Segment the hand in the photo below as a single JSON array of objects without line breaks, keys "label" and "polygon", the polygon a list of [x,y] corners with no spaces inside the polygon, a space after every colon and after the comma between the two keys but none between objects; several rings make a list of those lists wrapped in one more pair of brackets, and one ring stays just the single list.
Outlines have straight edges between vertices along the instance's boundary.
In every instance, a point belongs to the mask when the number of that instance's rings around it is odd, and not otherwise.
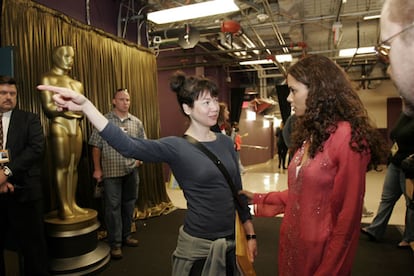
[{"label": "hand", "polygon": [[61,87],[46,85],[38,85],[36,89],[42,90],[46,90],[54,92],[53,99],[55,102],[58,111],[68,110],[73,111],[83,111],[83,105],[87,102],[87,98],[78,92],[74,91],[70,89]]},{"label": "hand", "polygon": [[246,196],[248,200],[248,204],[252,204],[253,202],[254,193],[251,192],[246,190],[243,190],[239,191],[240,196],[241,195],[245,195]]},{"label": "hand", "polygon": [[11,183],[7,182],[3,182],[5,183],[0,184],[0,194],[9,192],[13,193],[14,191],[14,187]]},{"label": "hand", "polygon": [[253,263],[256,257],[258,252],[257,251],[257,243],[256,239],[250,239],[247,244],[248,246],[249,260]]},{"label": "hand", "polygon": [[96,180],[98,183],[103,181],[102,174],[103,176],[102,170],[97,170],[95,169],[93,173],[93,178],[96,179]]}]

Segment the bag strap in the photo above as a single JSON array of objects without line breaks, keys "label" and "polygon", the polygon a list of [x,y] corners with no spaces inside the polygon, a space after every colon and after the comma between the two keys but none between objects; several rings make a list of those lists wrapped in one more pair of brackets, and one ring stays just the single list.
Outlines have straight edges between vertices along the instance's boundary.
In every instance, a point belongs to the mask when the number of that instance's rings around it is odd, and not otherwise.
[{"label": "bag strap", "polygon": [[217,157],[217,156],[208,149],[201,143],[191,136],[187,135],[182,136],[189,142],[199,149],[201,151],[207,155],[219,169],[224,176],[232,192],[234,199],[234,200],[239,206],[240,207],[242,206],[240,198],[238,194],[231,178],[230,175],[225,167],[222,163]]}]

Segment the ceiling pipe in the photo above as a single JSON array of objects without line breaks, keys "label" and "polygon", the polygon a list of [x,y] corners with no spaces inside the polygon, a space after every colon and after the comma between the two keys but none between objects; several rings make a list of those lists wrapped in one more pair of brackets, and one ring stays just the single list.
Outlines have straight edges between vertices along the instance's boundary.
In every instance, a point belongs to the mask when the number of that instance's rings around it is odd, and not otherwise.
[{"label": "ceiling pipe", "polygon": [[[296,25],[300,25],[304,24],[317,22],[322,21],[335,21],[338,15],[322,15],[322,16],[307,18],[303,20],[297,20],[293,19],[288,21],[283,21],[277,22],[278,26],[282,26],[289,25],[289,26]],[[357,17],[362,17],[366,15],[373,13],[377,14],[381,12],[380,8],[379,10],[374,10],[367,12],[361,12],[345,13],[340,15],[340,18],[343,20],[348,17],[352,18]],[[274,23],[268,22],[264,22],[252,23],[250,20],[249,27],[253,27],[257,29],[266,29],[270,27]],[[157,33],[175,29],[179,28],[166,27],[153,32],[149,31],[149,34]],[[213,29],[215,28],[220,29],[220,26],[217,25],[217,23],[213,23],[210,25],[205,25],[206,29]],[[202,33],[204,30],[198,30]],[[246,14],[244,16],[248,17]]]},{"label": "ceiling pipe", "polygon": [[[284,53],[289,53],[288,47],[282,46],[286,44],[282,35],[271,13],[270,3],[266,0],[264,2],[264,7],[266,11],[266,12],[269,16],[271,23],[271,27],[281,47],[278,48],[279,51],[281,48]],[[243,11],[242,10],[241,14],[246,16],[244,17],[247,18],[248,24],[251,29],[256,36],[259,41],[266,50],[265,50],[269,55],[273,55],[271,51],[264,42],[251,23],[250,19],[245,15]],[[283,64],[279,63],[275,58],[274,63],[279,67],[281,72],[285,74],[286,74],[286,69]]]},{"label": "ceiling pipe", "polygon": [[338,0],[339,4],[337,12],[336,21],[337,22],[341,21],[340,20],[340,14],[342,7],[343,2],[342,0]]},{"label": "ceiling pipe", "polygon": [[[150,32],[149,30],[148,35],[154,37],[154,36],[158,36],[162,39],[167,39],[178,38],[182,33],[184,29],[184,25],[182,28],[166,29],[155,31]],[[202,29],[197,29],[200,34],[200,35],[217,34],[221,32],[221,27],[219,27],[215,26],[215,27],[206,28]],[[196,25],[195,28],[197,28]]]},{"label": "ceiling pipe", "polygon": [[357,43],[356,50],[354,54],[350,60],[349,61],[348,66],[344,69],[346,73],[350,68],[352,63],[357,55],[357,50],[359,49],[360,45],[360,35],[359,20],[357,23]]},{"label": "ceiling pipe", "polygon": [[205,62],[195,63],[190,63],[186,64],[184,63],[179,65],[175,65],[158,67],[157,69],[158,71],[162,71],[175,70],[188,68],[203,67],[212,67],[219,66],[223,67],[227,66],[229,67],[233,65],[234,66],[238,65],[239,64],[234,64],[231,62],[225,63],[227,62],[220,61],[216,61],[218,62],[209,62],[203,63]]},{"label": "ceiling pipe", "polygon": [[[244,52],[263,51],[267,49],[276,50],[282,49],[280,48],[285,47],[290,47],[292,48],[296,46],[294,45],[300,46],[300,42],[299,44],[282,45],[278,45],[270,47],[262,47],[250,48],[236,49],[220,50],[204,52],[183,52],[177,55],[169,55],[162,58],[171,58],[186,57],[190,56],[209,55],[214,55],[230,53],[239,52],[246,51]],[[301,49],[297,50],[293,49],[292,52],[302,52],[302,50]],[[172,48],[172,50],[177,50],[177,48]],[[168,51],[168,49],[163,49],[163,51]]]},{"label": "ceiling pipe", "polygon": [[[324,15],[326,16],[321,16],[317,17],[307,18],[303,20],[297,20],[293,19],[288,21],[280,21],[276,24],[281,27],[288,25],[289,26],[298,25],[309,24],[322,21],[330,21],[335,22],[335,21],[337,17],[336,15]],[[347,17],[351,18],[358,17],[362,17],[368,13],[366,12],[354,12],[356,13],[351,13],[341,14],[339,18],[343,21],[347,19]],[[272,23],[266,22],[258,22],[258,23],[251,25],[257,29],[266,29],[270,27]],[[370,13],[379,13],[382,11],[380,10],[377,10],[373,11],[368,12]]]},{"label": "ceiling pipe", "polygon": [[390,80],[390,77],[388,76],[384,76],[380,77],[367,77],[355,78],[349,79],[352,81],[367,81],[384,80]]},{"label": "ceiling pipe", "polygon": [[91,25],[90,16],[90,0],[86,0],[85,2],[86,16],[86,21],[87,25]]},{"label": "ceiling pipe", "polygon": [[239,2],[243,3],[251,7],[257,11],[258,12],[263,12],[263,8],[257,4],[250,0],[239,0]]},{"label": "ceiling pipe", "polygon": [[[279,44],[282,45],[286,44],[286,43],[280,30],[277,23],[275,21],[273,16],[272,15],[272,11],[269,3],[268,0],[265,0],[263,3],[266,11],[269,16],[271,22],[271,26],[273,31],[275,35],[278,40]],[[283,52],[285,53],[289,53],[288,49],[287,48],[283,48]]]}]

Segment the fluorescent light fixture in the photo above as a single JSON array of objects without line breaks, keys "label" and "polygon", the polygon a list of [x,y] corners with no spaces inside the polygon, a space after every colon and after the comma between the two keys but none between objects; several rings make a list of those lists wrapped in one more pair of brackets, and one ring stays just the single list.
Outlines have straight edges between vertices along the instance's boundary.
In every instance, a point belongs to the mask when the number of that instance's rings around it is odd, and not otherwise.
[{"label": "fluorescent light fixture", "polygon": [[[246,61],[242,61],[238,63],[241,65],[253,65],[268,64],[272,64],[274,63],[273,59],[269,58],[268,59],[252,60]],[[292,61],[292,55],[288,54],[283,54],[281,55],[276,55],[275,57],[276,59],[279,63],[290,62]]]},{"label": "fluorescent light fixture", "polygon": [[276,59],[279,63],[290,62],[292,61],[292,55],[290,54],[283,54],[281,55],[276,55],[275,57]]},{"label": "fluorescent light fixture", "polygon": [[252,65],[269,64],[273,64],[274,62],[270,59],[260,59],[262,60],[258,60],[242,61],[238,63],[241,65]]},{"label": "fluorescent light fixture", "polygon": [[376,53],[375,49],[376,48],[372,46],[370,47],[365,47],[355,48],[341,49],[339,52],[339,56],[342,57],[352,57],[355,53],[359,54],[363,54]]},{"label": "fluorescent light fixture", "polygon": [[209,16],[227,13],[238,11],[239,7],[234,3],[234,0],[212,0],[214,1],[209,1],[177,7],[148,13],[147,15],[147,19],[157,24],[163,24],[180,21]]},{"label": "fluorescent light fixture", "polygon": [[381,15],[377,14],[379,15],[373,15],[365,16],[364,15],[363,20],[366,20],[379,19]]}]

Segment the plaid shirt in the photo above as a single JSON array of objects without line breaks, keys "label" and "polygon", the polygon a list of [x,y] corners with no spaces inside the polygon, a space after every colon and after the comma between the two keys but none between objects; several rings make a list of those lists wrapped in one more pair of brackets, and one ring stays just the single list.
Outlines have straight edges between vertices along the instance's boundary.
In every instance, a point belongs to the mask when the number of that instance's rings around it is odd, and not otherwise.
[{"label": "plaid shirt", "polygon": [[[125,158],[114,149],[105,141],[101,137],[96,129],[94,129],[91,136],[89,140],[89,145],[97,147],[101,150],[101,164],[102,168],[103,178],[115,177],[119,177],[124,176],[132,172],[136,166],[135,161],[137,160],[130,158]],[[105,115],[106,118],[115,125],[119,127],[130,136],[134,138],[142,138],[146,139],[146,135],[143,126],[142,122],[136,117],[130,114],[129,113],[126,119],[122,120],[112,111]]]}]

